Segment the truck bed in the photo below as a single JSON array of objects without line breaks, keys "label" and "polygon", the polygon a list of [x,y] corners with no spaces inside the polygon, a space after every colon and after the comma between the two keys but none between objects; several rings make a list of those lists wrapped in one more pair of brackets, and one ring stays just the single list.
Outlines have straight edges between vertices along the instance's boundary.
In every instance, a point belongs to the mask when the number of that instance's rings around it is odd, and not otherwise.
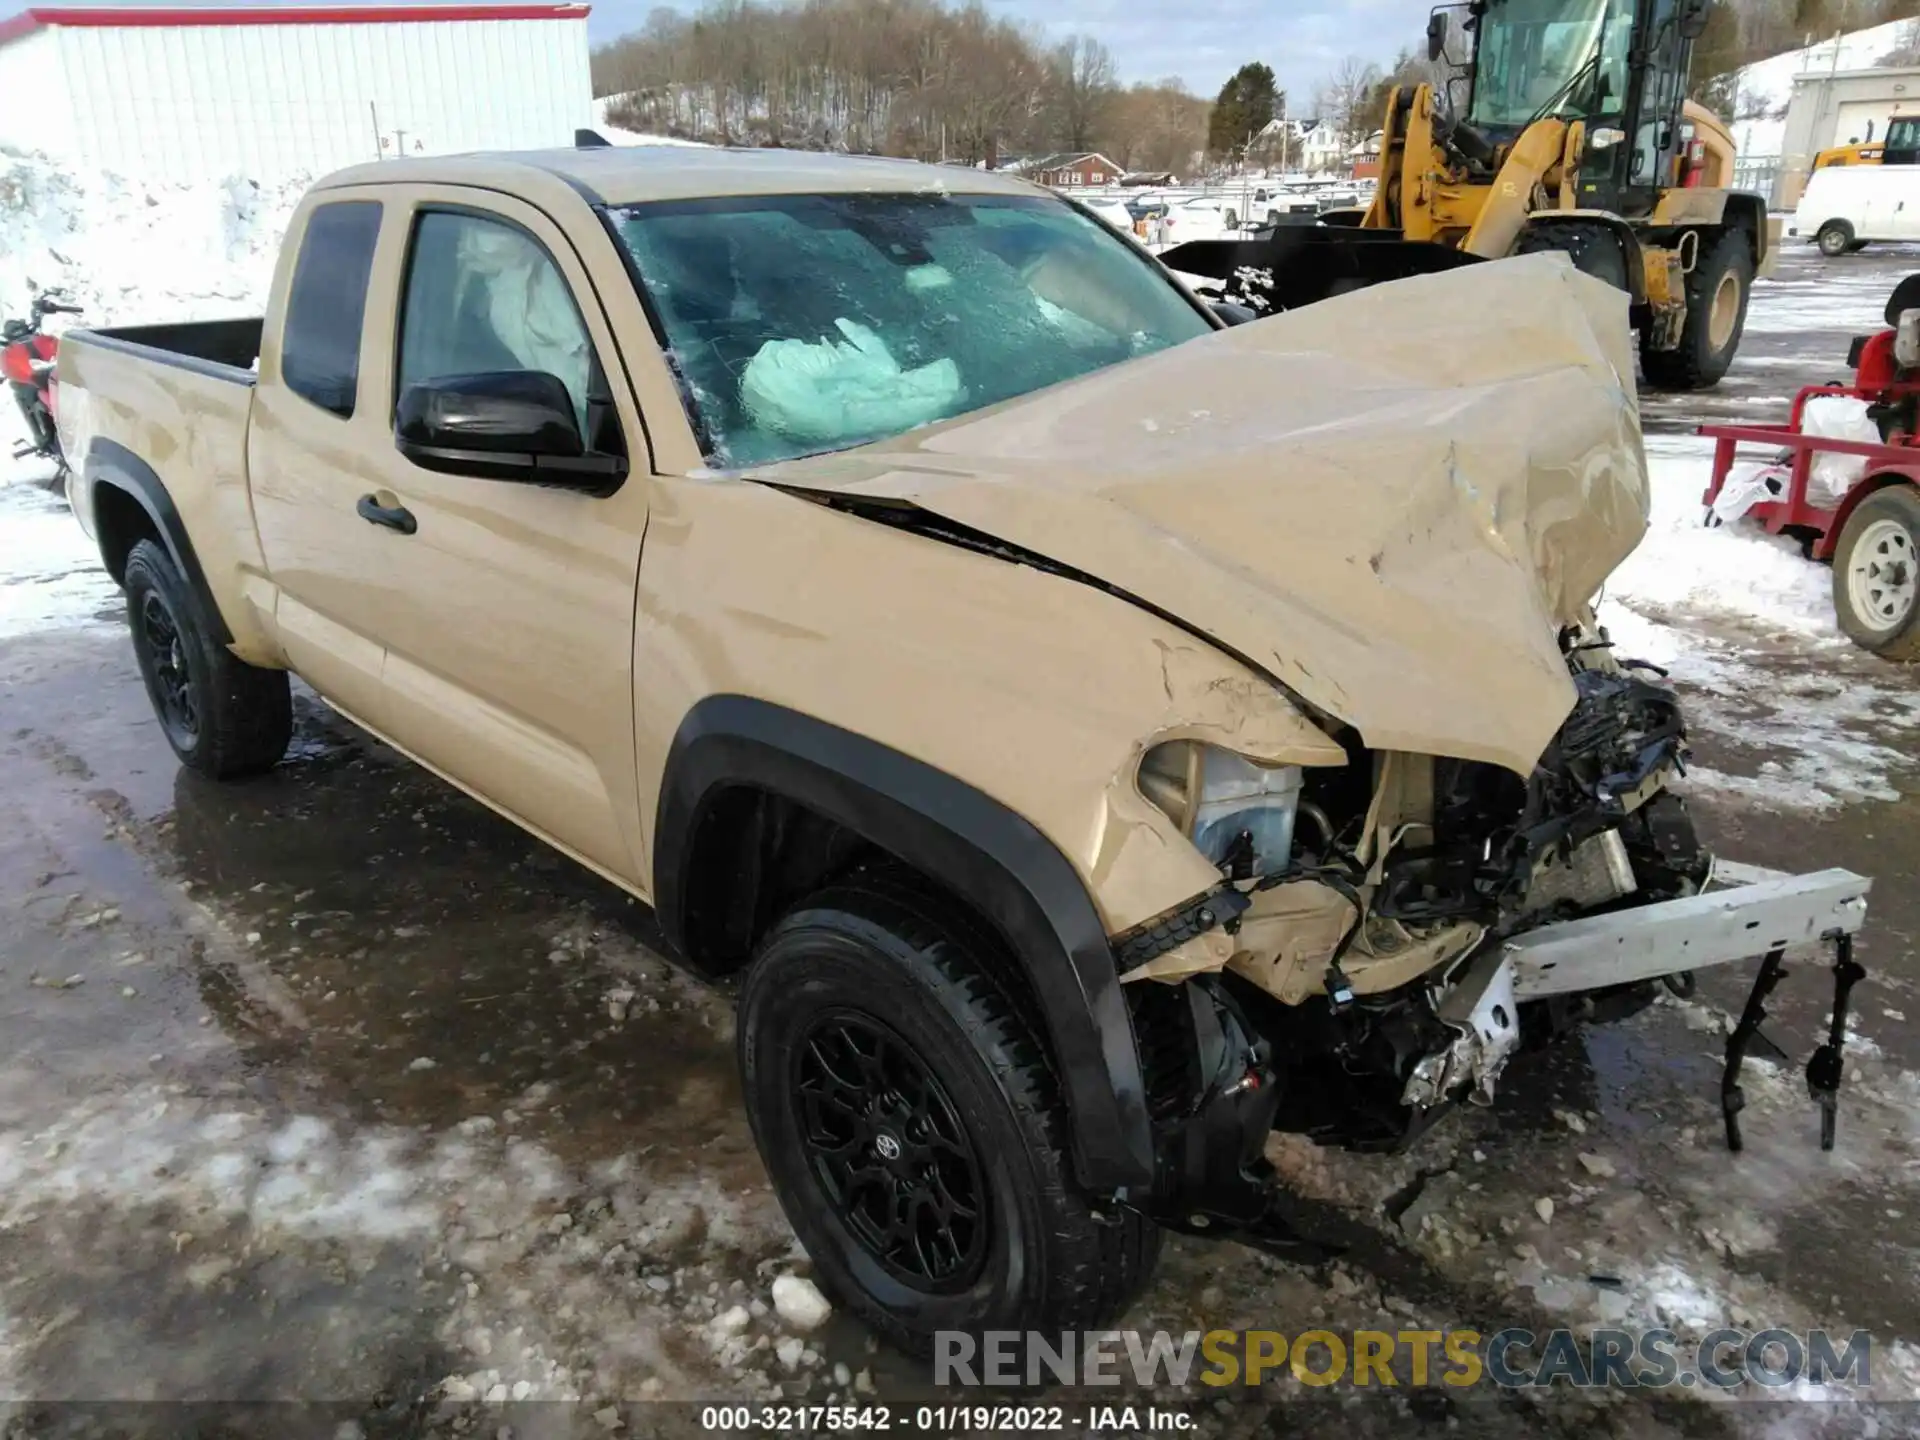
[{"label": "truck bed", "polygon": [[260,316],[229,319],[85,329],[75,334],[89,344],[138,356],[145,360],[180,367],[239,383],[253,384],[264,324]]},{"label": "truck bed", "polygon": [[139,535],[159,536],[222,629],[217,638],[244,658],[271,659],[272,652],[243,598],[246,579],[262,569],[248,486],[247,443],[263,320],[245,319],[71,330],[63,334],[58,363],[59,424],[73,471],[67,494],[82,527],[99,541],[108,572],[121,579],[129,546]]}]

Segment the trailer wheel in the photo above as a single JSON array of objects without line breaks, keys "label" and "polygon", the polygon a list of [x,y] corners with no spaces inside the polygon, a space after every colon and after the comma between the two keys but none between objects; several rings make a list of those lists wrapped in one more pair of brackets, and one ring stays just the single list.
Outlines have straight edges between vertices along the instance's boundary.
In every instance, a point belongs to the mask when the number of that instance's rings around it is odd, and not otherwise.
[{"label": "trailer wheel", "polygon": [[801,901],[763,940],[741,991],[738,1043],[747,1115],[779,1200],[826,1289],[868,1324],[911,1353],[931,1354],[937,1331],[1082,1329],[1110,1321],[1150,1279],[1159,1250],[1159,1228],[1138,1212],[1085,1197],[1072,1179],[1064,1110],[1053,1068],[1034,1033],[1036,1021],[996,979],[1009,957],[974,915],[909,878],[861,874]]},{"label": "trailer wheel", "polygon": [[1920,492],[1910,485],[1898,484],[1879,490],[1862,501],[1847,519],[1833,557],[1832,596],[1841,629],[1857,644],[1893,662],[1920,661]]},{"label": "trailer wheel", "polygon": [[1849,252],[1855,246],[1855,233],[1851,225],[1845,221],[1835,220],[1824,224],[1816,235],[1816,243],[1821,253],[1828,258],[1836,258]]},{"label": "trailer wheel", "polygon": [[124,582],[135,657],[162,731],[182,764],[216,780],[235,778],[271,769],[285,754],[292,728],[290,687],[287,672],[248,665],[211,638],[209,625],[196,598],[166,550],[149,539],[135,543],[126,563]]},{"label": "trailer wheel", "polygon": [[1737,352],[1746,319],[1754,271],[1754,260],[1745,232],[1734,229],[1722,232],[1709,246],[1706,232],[1702,232],[1700,259],[1686,281],[1687,313],[1679,344],[1671,350],[1654,350],[1643,333],[1641,348],[1642,373],[1649,387],[1670,392],[1711,388],[1727,373]]}]

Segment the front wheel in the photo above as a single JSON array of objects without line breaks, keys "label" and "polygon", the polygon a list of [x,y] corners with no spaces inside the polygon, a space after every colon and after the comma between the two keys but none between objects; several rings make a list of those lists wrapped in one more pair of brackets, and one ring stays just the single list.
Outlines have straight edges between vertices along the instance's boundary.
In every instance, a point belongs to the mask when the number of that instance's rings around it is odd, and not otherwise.
[{"label": "front wheel", "polygon": [[1620,241],[1608,226],[1597,224],[1560,223],[1532,227],[1522,233],[1516,248],[1516,254],[1551,252],[1567,254],[1576,269],[1624,291],[1629,289],[1628,266]]},{"label": "front wheel", "polygon": [[1650,386],[1664,391],[1703,390],[1717,384],[1730,368],[1743,335],[1754,273],[1754,257],[1745,233],[1736,229],[1725,231],[1709,246],[1703,233],[1699,259],[1686,280],[1686,316],[1679,342],[1672,350],[1656,350],[1644,338],[1641,349],[1642,373]]},{"label": "front wheel", "polygon": [[1828,258],[1836,258],[1849,252],[1855,243],[1855,235],[1852,226],[1843,221],[1830,221],[1817,232],[1816,243],[1821,253]]},{"label": "front wheel", "polygon": [[291,698],[287,672],[247,665],[212,638],[212,624],[168,552],[152,540],[141,540],[132,547],[123,577],[136,660],[165,737],[183,765],[215,779],[235,778],[269,769],[283,756],[291,737]]},{"label": "front wheel", "polygon": [[1903,483],[1880,490],[1863,500],[1848,518],[1835,551],[1832,572],[1833,601],[1841,628],[1855,643],[1891,661],[1920,661],[1920,493]]},{"label": "front wheel", "polygon": [[763,942],[742,989],[738,1033],[743,1086],[751,1126],[782,1205],[826,1288],[876,1330],[910,1353],[929,1354],[940,1331],[1089,1329],[1111,1319],[1147,1280],[1158,1251],[1158,1232],[1150,1220],[1122,1208],[1099,1214],[1070,1176],[1062,1105],[1054,1076],[1027,1017],[995,980],[1002,957],[992,936],[942,899],[896,879],[864,877],[816,894],[779,921]]}]

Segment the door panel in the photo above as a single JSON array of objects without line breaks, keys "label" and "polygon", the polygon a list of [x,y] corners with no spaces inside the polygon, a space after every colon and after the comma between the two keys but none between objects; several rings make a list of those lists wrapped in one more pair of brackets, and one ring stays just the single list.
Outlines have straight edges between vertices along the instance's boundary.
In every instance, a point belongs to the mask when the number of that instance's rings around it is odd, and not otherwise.
[{"label": "door panel", "polygon": [[255,389],[248,436],[249,488],[268,575],[276,589],[276,620],[281,642],[294,669],[327,698],[370,723],[379,725],[382,654],[367,618],[396,603],[389,553],[367,544],[366,527],[354,514],[355,499],[367,487],[361,455],[389,443],[382,407],[362,394],[366,359],[362,312],[370,303],[386,228],[379,190],[334,191],[296,220],[285,243],[295,261],[276,276],[270,312],[285,317],[280,330],[263,334],[259,382]]},{"label": "door panel", "polygon": [[[401,276],[382,311],[388,333],[367,374],[389,428],[383,444],[370,451],[363,479],[382,505],[411,511],[417,528],[409,535],[365,524],[366,543],[388,553],[390,606],[364,619],[384,648],[383,728],[396,742],[594,864],[635,885],[644,885],[632,734],[634,595],[646,515],[647,448],[617,351],[582,266],[555,225],[531,207],[494,194],[421,187],[399,209],[418,283]],[[609,497],[421,469],[393,447],[390,416],[401,385],[436,375],[522,367],[558,374],[587,415],[580,388],[597,360],[614,398],[613,439],[624,445],[634,473]]]}]

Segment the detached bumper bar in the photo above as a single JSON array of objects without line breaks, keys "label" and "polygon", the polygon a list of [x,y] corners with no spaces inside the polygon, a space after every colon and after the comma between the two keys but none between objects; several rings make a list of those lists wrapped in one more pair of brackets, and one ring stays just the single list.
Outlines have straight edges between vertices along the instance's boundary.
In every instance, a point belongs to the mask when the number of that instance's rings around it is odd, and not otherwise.
[{"label": "detached bumper bar", "polygon": [[1840,868],[1795,876],[1723,866],[1721,879],[1752,877],[1752,882],[1672,901],[1545,926],[1507,941],[1502,952],[1511,963],[1514,999],[1521,1000],[1596,989],[1705,968],[1856,933],[1864,923],[1871,880]]},{"label": "detached bumper bar", "polygon": [[1821,1111],[1821,1149],[1831,1151],[1835,1142],[1847,1014],[1851,991],[1865,973],[1853,958],[1853,937],[1864,923],[1871,880],[1840,868],[1797,876],[1726,865],[1716,873],[1729,887],[1682,899],[1542,928],[1509,941],[1500,954],[1516,1000],[1604,988],[1761,956],[1763,961],[1738,1022],[1727,1039],[1720,1100],[1729,1150],[1744,1147],[1738,1118],[1746,1103],[1739,1078],[1749,1048],[1757,1042],[1784,1061],[1785,1054],[1759,1031],[1767,999],[1785,974],[1784,955],[1790,946],[1831,943],[1834,995],[1828,1033],[1805,1067],[1809,1094]]}]

